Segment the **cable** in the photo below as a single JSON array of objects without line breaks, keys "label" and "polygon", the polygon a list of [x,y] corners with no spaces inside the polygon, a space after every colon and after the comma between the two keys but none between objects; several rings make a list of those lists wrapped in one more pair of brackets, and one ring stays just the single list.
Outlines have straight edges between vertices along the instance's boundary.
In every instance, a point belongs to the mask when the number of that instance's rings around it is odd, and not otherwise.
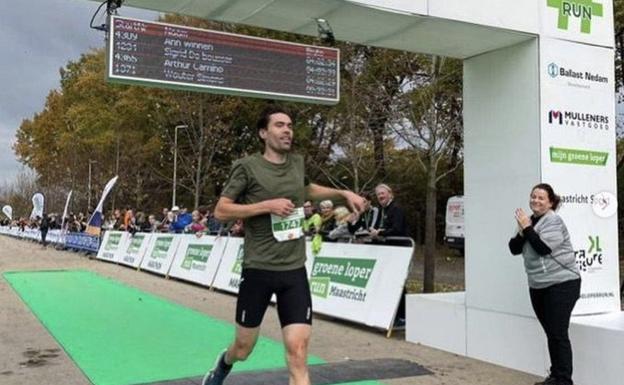
[{"label": "cable", "polygon": [[103,24],[99,26],[94,26],[93,23],[95,18],[100,11],[102,7],[106,4],[108,4],[108,0],[102,2],[93,15],[90,24],[90,28],[106,32],[107,30],[106,24]]},{"label": "cable", "polygon": [[106,32],[109,30],[106,23],[96,26],[93,25],[95,18],[98,14],[104,5],[107,5],[106,14],[109,15],[116,14],[116,10],[121,7],[124,0],[106,0],[102,2],[93,15],[90,22],[90,28]]}]

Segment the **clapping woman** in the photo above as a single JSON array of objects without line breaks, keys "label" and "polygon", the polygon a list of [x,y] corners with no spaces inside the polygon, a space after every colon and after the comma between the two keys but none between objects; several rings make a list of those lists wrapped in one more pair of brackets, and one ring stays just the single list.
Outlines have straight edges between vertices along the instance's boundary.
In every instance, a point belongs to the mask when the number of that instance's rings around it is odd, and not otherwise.
[{"label": "clapping woman", "polygon": [[581,281],[579,271],[576,265],[574,251],[566,225],[555,211],[559,207],[560,199],[549,184],[538,184],[532,189],[529,202],[532,215],[528,216],[521,207],[515,210],[515,219],[518,225],[518,234],[508,242],[512,254],[517,255],[522,254],[527,275],[532,306],[539,321],[546,334],[551,364],[550,375],[542,382],[535,385],[572,385],[572,349],[568,334],[571,313],[580,294]]}]

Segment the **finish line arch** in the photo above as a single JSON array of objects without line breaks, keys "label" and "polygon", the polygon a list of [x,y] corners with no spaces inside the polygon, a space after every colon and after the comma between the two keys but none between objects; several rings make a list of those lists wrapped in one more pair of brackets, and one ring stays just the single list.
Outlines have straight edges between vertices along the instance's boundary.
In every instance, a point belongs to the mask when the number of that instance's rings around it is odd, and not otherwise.
[{"label": "finish line arch", "polygon": [[[596,333],[607,352],[591,346],[594,341],[573,325],[571,332],[582,344],[575,347],[575,378],[583,384],[619,385],[618,373],[624,373],[624,364],[609,355],[616,341],[624,341],[624,317],[620,312],[616,177],[613,9],[612,0],[217,0],[211,1],[125,0],[124,5],[317,36],[316,18],[328,20],[337,39],[363,44],[464,59],[465,199],[466,221],[466,293],[448,296],[416,296],[408,300],[408,339],[532,373],[545,374],[547,351],[530,305],[521,259],[509,256],[507,240],[514,232],[512,209],[526,206],[529,188],[541,181],[553,184],[565,201],[560,213],[568,225],[579,261],[584,262],[582,295],[574,314],[606,313],[621,332],[612,335]],[[602,362],[602,371],[582,361]],[[412,330],[411,313],[421,323]],[[436,333],[444,325],[450,329]]]}]

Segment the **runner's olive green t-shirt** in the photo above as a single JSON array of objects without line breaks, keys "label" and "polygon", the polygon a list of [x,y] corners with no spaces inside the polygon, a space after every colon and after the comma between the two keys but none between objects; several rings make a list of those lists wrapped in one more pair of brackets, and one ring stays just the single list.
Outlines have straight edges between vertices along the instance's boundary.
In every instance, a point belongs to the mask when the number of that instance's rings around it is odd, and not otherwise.
[{"label": "runner's olive green t-shirt", "polygon": [[[302,208],[305,197],[305,188],[308,183],[305,173],[304,160],[302,156],[294,154],[289,154],[285,163],[281,164],[275,164],[268,161],[260,154],[255,154],[239,160],[234,163],[228,180],[221,195],[241,204],[251,204],[277,198],[291,199],[296,208]],[[279,242],[273,237],[270,213],[244,219],[244,226],[245,233],[243,267],[277,271],[291,270],[303,267],[306,259],[305,250],[305,236],[295,240]]]}]

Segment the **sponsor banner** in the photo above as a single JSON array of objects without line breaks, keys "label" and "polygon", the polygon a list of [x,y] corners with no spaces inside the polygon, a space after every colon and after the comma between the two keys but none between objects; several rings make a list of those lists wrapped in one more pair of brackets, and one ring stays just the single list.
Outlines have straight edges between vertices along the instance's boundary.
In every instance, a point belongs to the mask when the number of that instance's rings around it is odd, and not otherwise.
[{"label": "sponsor banner", "polygon": [[83,251],[97,253],[99,250],[100,237],[91,235],[84,233],[78,233],[72,232],[66,234],[65,239],[65,247],[68,248]]},{"label": "sponsor banner", "polygon": [[244,239],[240,237],[229,237],[225,247],[225,250],[221,259],[216,276],[214,279],[213,286],[218,289],[231,293],[237,294],[239,288],[242,269],[243,249]]},{"label": "sponsor banner", "polygon": [[314,312],[363,324],[374,327],[389,329],[391,325],[402,294],[409,267],[413,249],[409,247],[401,247],[336,243],[324,243],[320,252],[312,261],[312,266],[309,273]]},{"label": "sponsor banner", "polygon": [[106,231],[103,235],[100,247],[96,258],[112,262],[118,262],[120,261],[116,258],[119,250],[124,247],[128,237],[128,233],[119,231]]},{"label": "sponsor banner", "polygon": [[103,205],[106,198],[114,186],[119,176],[115,176],[109,180],[105,186],[101,197],[93,213],[87,223],[87,227],[86,231],[88,234],[95,235],[99,236],[101,232],[101,228],[103,221]]},{"label": "sponsor banner", "polygon": [[65,219],[66,219],[68,215],[69,203],[70,203],[73,192],[73,190],[70,190],[67,196],[66,201],[64,208],[61,225],[61,229],[65,229]]},{"label": "sponsor banner", "polygon": [[606,166],[609,153],[600,151],[592,151],[576,149],[570,149],[550,147],[550,163],[565,163],[581,165],[600,166]]},{"label": "sponsor banner", "polygon": [[613,0],[539,0],[541,10],[541,35],[543,36],[609,47],[614,46],[613,23]]},{"label": "sponsor banner", "polygon": [[25,228],[23,232],[22,231],[20,235],[23,239],[36,240],[40,240],[40,230],[36,229]]},{"label": "sponsor banner", "polygon": [[30,217],[30,219],[36,219],[37,217],[41,218],[43,217],[44,205],[44,198],[43,194],[39,193],[35,193],[32,198],[33,209],[32,210]]},{"label": "sponsor banner", "polygon": [[62,231],[57,229],[53,229],[55,230],[49,230],[47,236],[47,241],[51,243],[58,244],[62,244],[63,242]]},{"label": "sponsor banner", "polygon": [[7,217],[10,220],[12,220],[12,213],[13,211],[11,206],[9,205],[5,205],[4,207],[3,205],[2,211]]},{"label": "sponsor banner", "polygon": [[133,235],[129,234],[123,246],[118,249],[115,257],[118,262],[122,264],[137,268],[139,267],[147,250],[151,243],[152,234],[148,233],[136,233]]},{"label": "sponsor banner", "polygon": [[[244,238],[238,237],[229,237],[213,284],[215,288],[231,293],[237,294],[239,289],[242,269],[243,255],[243,250]],[[305,264],[309,278],[312,265],[312,261],[311,242],[306,241],[306,254],[308,257]],[[275,295],[270,301],[275,302]]]},{"label": "sponsor banner", "polygon": [[140,264],[141,269],[150,271],[164,275],[167,275],[173,261],[180,239],[180,235],[168,234],[154,234],[151,238],[145,254]]},{"label": "sponsor banner", "polygon": [[211,286],[218,269],[220,261],[227,244],[227,237],[204,236],[198,237],[195,235],[180,235],[181,240],[169,273],[170,276],[197,283],[206,286]]},{"label": "sponsor banner", "polygon": [[[363,245],[325,242],[317,256],[313,257],[311,251],[311,242],[306,242],[307,256],[306,267],[310,283],[314,312],[374,327],[389,329],[400,300],[407,275],[413,248],[373,245]],[[232,293],[238,293],[242,269],[243,245],[243,238],[230,238],[226,246],[213,286],[218,289]]]},{"label": "sponsor banner", "polygon": [[618,232],[617,234],[616,138],[614,82],[614,58],[612,49],[582,45],[559,40],[542,38],[540,44],[542,181],[550,184],[563,199],[559,213],[568,228],[582,278],[581,298],[578,302],[574,311],[575,315],[620,311]]}]

